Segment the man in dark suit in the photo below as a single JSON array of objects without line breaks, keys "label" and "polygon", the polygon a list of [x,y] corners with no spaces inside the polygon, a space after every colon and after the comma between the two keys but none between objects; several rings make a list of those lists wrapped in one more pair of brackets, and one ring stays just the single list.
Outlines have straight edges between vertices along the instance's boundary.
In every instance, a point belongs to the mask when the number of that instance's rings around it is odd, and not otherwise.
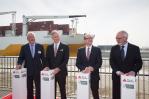
[{"label": "man in dark suit", "polygon": [[[44,68],[44,70],[49,70],[49,69],[53,70],[53,74],[55,75],[55,89],[56,89],[56,85],[58,82],[59,86],[61,95],[61,99],[67,99],[66,96],[66,86],[65,88],[66,83],[67,69],[67,65],[69,57],[69,47],[66,45],[60,42],[60,35],[58,31],[57,30],[53,30],[51,33],[53,41],[55,42],[47,47],[46,55],[46,59],[47,67]],[[56,90],[55,91],[55,98],[56,96]]]},{"label": "man in dark suit", "polygon": [[94,36],[95,35],[87,34],[88,33],[84,34],[84,37],[85,47],[79,48],[77,54],[76,65],[79,69],[82,72],[86,73],[90,73],[91,75],[91,80],[90,78],[91,86],[92,94],[94,99],[99,99],[99,91],[98,93],[99,85],[99,78],[100,80],[99,73],[99,68],[101,67],[102,63],[102,59],[101,52],[100,48],[96,47],[92,45]]},{"label": "man in dark suit", "polygon": [[27,99],[34,99],[33,96],[33,82],[34,80],[36,91],[36,99],[40,99],[40,71],[44,68],[42,68],[44,64],[44,50],[42,45],[35,43],[35,38],[34,33],[30,32],[27,35],[27,39],[29,43],[26,44],[21,47],[21,50],[19,55],[17,64],[16,69],[20,69],[22,66],[22,64],[24,64],[24,68],[27,68]]},{"label": "man in dark suit", "polygon": [[110,59],[110,64],[112,68],[112,78],[113,92],[112,90],[113,94],[113,99],[120,99],[121,95],[120,94],[120,76],[126,74],[124,75],[132,76],[136,76],[138,71],[142,68],[142,61],[140,53],[140,50],[138,46],[128,43],[127,38],[128,40],[128,33],[125,31],[122,31],[118,32],[116,36],[116,40],[118,44],[114,46],[111,48]]}]

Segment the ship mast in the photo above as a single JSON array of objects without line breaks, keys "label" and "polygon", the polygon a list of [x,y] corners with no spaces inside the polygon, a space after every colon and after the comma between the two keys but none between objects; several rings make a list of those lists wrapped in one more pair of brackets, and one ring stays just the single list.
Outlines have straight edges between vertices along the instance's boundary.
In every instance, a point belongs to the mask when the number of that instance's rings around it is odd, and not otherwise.
[{"label": "ship mast", "polygon": [[16,33],[16,11],[10,11],[8,12],[0,12],[0,15],[11,14],[12,14],[12,35],[14,36]]}]

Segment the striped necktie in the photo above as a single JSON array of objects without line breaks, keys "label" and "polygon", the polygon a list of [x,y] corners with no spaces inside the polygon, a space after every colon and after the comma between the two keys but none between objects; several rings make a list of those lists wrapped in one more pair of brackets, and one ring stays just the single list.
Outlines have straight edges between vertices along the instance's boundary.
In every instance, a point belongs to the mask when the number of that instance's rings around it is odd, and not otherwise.
[{"label": "striped necktie", "polygon": [[90,48],[88,46],[87,51],[87,55],[86,56],[89,61],[90,53]]},{"label": "striped necktie", "polygon": [[54,55],[56,58],[57,50],[57,44],[55,44],[54,49]]}]

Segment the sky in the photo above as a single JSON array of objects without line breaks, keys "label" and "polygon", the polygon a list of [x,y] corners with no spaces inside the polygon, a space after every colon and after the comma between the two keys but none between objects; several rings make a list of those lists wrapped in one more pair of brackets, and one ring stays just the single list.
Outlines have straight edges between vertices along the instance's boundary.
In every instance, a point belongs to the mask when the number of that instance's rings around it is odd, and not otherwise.
[{"label": "sky", "polygon": [[[123,30],[127,31],[129,35],[128,40],[129,42],[139,46],[140,47],[149,47],[149,0],[0,0],[0,12],[14,11],[18,12],[16,14],[16,22],[22,22],[22,15],[30,16],[33,15],[75,15],[84,14],[88,16],[85,18],[79,18],[78,22],[77,29],[79,33],[90,33],[95,34],[94,45],[112,45],[116,44],[115,35],[116,37],[117,32]],[[11,21],[11,15],[1,15],[0,18],[0,25],[9,25]],[[59,20],[56,22],[62,22],[64,23],[68,21],[64,20]]]}]

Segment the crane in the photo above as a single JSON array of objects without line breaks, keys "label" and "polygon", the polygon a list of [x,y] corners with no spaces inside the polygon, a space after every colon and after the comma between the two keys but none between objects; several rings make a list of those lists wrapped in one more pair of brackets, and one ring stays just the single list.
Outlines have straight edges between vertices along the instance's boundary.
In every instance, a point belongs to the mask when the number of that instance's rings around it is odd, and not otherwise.
[{"label": "crane", "polygon": [[28,31],[28,27],[27,24],[29,21],[29,19],[33,20],[42,19],[58,19],[71,18],[85,17],[87,16],[85,15],[63,15],[57,16],[59,15],[51,16],[27,16],[23,15],[23,36],[27,36],[26,35]]},{"label": "crane", "polygon": [[15,35],[16,31],[16,11],[10,11],[8,12],[0,12],[0,15],[11,14],[12,14],[12,35]]}]

